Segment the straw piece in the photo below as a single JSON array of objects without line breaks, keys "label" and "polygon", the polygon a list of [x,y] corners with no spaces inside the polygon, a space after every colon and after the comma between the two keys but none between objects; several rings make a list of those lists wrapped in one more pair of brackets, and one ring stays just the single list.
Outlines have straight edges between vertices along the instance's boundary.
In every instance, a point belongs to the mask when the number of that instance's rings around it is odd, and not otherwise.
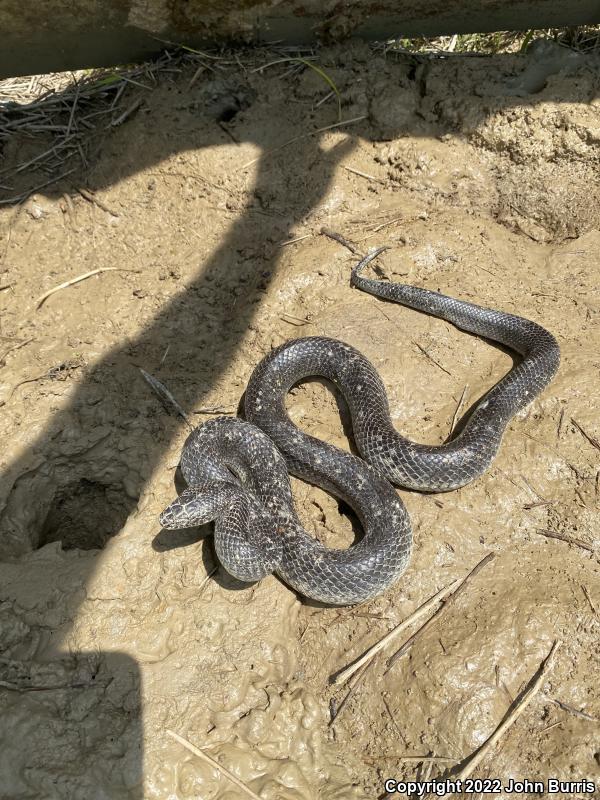
[{"label": "straw piece", "polygon": [[452,776],[452,780],[463,780],[469,777],[489,752],[504,734],[518,719],[535,696],[540,690],[548,673],[553,666],[556,653],[561,645],[560,641],[556,640],[546,658],[539,667],[537,676],[510,712],[486,741],[468,760],[464,767]]},{"label": "straw piece", "polygon": [[169,729],[165,729],[167,734],[195,755],[207,763],[215,768],[245,793],[246,795],[254,800],[263,800],[259,796],[252,791],[233,774],[218,762],[206,753],[196,747],[191,743],[185,739]]},{"label": "straw piece", "polygon": [[51,295],[65,288],[67,288],[91,277],[95,275],[110,271],[115,271],[138,272],[138,270],[132,270],[123,268],[109,267],[103,267],[91,271],[64,282],[43,294],[35,302],[38,310]]},{"label": "straw piece", "polygon": [[378,642],[370,648],[354,663],[340,672],[332,682],[336,685],[343,683],[367,662],[369,661],[391,641],[404,630],[418,619],[423,616],[437,603],[441,601],[458,587],[463,579],[457,579],[453,583],[439,591],[425,602],[414,612],[391,631]]}]

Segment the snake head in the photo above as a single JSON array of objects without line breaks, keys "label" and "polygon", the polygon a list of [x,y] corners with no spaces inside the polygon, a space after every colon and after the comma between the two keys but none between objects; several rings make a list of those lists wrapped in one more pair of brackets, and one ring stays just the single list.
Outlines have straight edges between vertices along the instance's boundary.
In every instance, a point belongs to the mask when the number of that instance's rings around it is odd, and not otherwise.
[{"label": "snake head", "polygon": [[231,487],[200,488],[191,486],[186,489],[160,514],[159,521],[163,528],[172,530],[199,526],[215,519],[223,508],[231,502],[232,492]]}]

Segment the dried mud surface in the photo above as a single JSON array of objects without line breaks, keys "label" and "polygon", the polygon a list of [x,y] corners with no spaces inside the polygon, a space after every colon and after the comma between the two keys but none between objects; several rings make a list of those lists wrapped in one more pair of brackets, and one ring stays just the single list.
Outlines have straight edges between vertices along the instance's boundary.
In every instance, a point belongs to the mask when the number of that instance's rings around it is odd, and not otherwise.
[{"label": "dried mud surface", "polygon": [[[0,798],[191,798],[233,800],[244,795],[217,770],[191,755],[165,733],[171,728],[211,754],[265,800],[357,800],[382,796],[384,777],[436,776],[461,762],[490,736],[557,638],[563,641],[554,669],[530,706],[477,771],[478,776],[574,780],[600,777],[598,458],[599,307],[597,257],[600,244],[600,71],[584,62],[550,76],[537,94],[516,97],[511,87],[527,65],[522,57],[458,59],[426,66],[382,60],[357,46],[321,52],[319,60],[341,89],[343,118],[360,120],[313,136],[303,134],[336,123],[336,106],[319,76],[309,70],[281,77],[288,64],[259,72],[231,64],[190,84],[191,73],[164,73],[153,91],[130,90],[142,104],[122,125],[110,129],[81,173],[0,213],[1,310],[0,735]],[[250,587],[235,583],[215,563],[209,529],[171,533],[159,531],[158,514],[176,493],[176,465],[187,430],[181,419],[167,414],[142,378],[140,367],[164,382],[196,425],[215,407],[234,414],[254,365],[271,347],[298,335],[327,334],[362,349],[383,374],[397,428],[418,441],[436,443],[448,436],[462,393],[461,415],[512,365],[509,353],[435,319],[361,294],[348,286],[353,255],[319,232],[324,225],[346,236],[362,251],[373,245],[390,245],[380,264],[386,276],[517,313],[545,324],[560,341],[564,360],[555,382],[510,425],[495,465],[472,485],[443,496],[401,492],[414,522],[415,550],[410,568],[396,588],[360,609],[330,609],[302,602],[274,576]],[[328,680],[443,586],[464,575],[489,551],[496,557],[388,672],[384,653],[373,663],[331,726],[330,711],[348,692]],[[289,412],[306,431],[349,448],[334,394],[315,380],[291,392]],[[308,528],[333,547],[353,540],[353,523],[333,497],[294,479],[297,507]],[[36,311],[34,299],[65,280],[107,266],[116,268],[54,294]],[[24,137],[5,144],[5,166],[36,152]],[[578,540],[576,545],[542,535],[547,530]],[[103,205],[90,203],[75,190],[92,190]]]}]

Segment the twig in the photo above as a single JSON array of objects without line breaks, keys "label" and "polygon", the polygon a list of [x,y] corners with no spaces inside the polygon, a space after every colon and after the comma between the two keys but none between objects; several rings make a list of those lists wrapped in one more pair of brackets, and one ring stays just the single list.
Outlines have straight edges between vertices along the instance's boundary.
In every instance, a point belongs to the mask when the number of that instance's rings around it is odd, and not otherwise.
[{"label": "twig", "polygon": [[351,167],[343,165],[343,167],[345,170],[358,176],[366,179],[380,184],[385,185],[385,181],[381,179],[361,171]]},{"label": "twig", "polygon": [[554,698],[549,698],[552,702],[562,709],[573,715],[588,721],[597,722],[598,718],[591,715],[585,712],[579,710],[565,703]]},{"label": "twig", "polygon": [[551,724],[542,729],[541,732],[542,733],[546,732],[554,728],[563,724],[562,720]]},{"label": "twig", "polygon": [[600,443],[597,439],[586,432],[582,427],[575,419],[571,417],[571,421],[579,431],[586,440],[594,447],[600,451]]},{"label": "twig", "polygon": [[78,193],[86,200],[90,203],[97,206],[102,210],[109,214],[115,218],[119,218],[119,215],[107,206],[100,200],[96,196],[95,194],[83,188],[79,188]]},{"label": "twig", "polygon": [[200,63],[194,74],[189,82],[187,89],[191,90],[196,82],[200,75],[203,70],[210,69],[204,63]]},{"label": "twig", "polygon": [[318,101],[314,106],[315,109],[318,108],[328,100],[334,95],[334,91],[332,89],[331,91]]},{"label": "twig", "polygon": [[389,717],[392,723],[396,729],[399,735],[402,736],[402,732],[393,714],[385,695],[381,694],[381,698]]},{"label": "twig", "polygon": [[65,288],[67,288],[91,277],[95,275],[110,271],[140,272],[137,270],[132,270],[124,268],[110,267],[101,267],[64,282],[43,294],[35,302],[38,310],[51,295]]},{"label": "twig", "polygon": [[443,601],[445,597],[458,588],[462,579],[457,579],[451,584],[440,590],[420,606],[408,617],[400,623],[378,642],[370,648],[356,661],[351,665],[340,672],[333,678],[332,683],[336,685],[343,683],[367,662],[369,661],[391,641],[404,630],[427,613],[439,602]]},{"label": "twig", "polygon": [[567,536],[567,535],[545,529],[536,529],[535,532],[543,536],[563,541],[569,544],[575,545],[590,552],[594,552],[594,547],[588,543],[580,539]]},{"label": "twig", "polygon": [[582,583],[581,587],[584,594],[594,614],[598,617],[599,615],[598,609],[596,607],[591,598],[588,590],[586,586]]},{"label": "twig", "polygon": [[364,238],[370,238],[374,234],[386,227],[395,223],[403,220],[405,216],[401,215],[402,216],[397,216],[383,222],[377,222],[371,223],[365,226],[364,225],[364,229],[373,232],[369,236]]},{"label": "twig", "polygon": [[363,256],[350,241],[345,238],[340,234],[325,227],[322,227],[320,232],[324,235],[333,240],[341,244],[345,247],[351,252],[356,255]]},{"label": "twig", "polygon": [[166,348],[162,357],[159,363],[159,367],[161,367],[165,361],[170,349],[171,345],[170,343],[169,343]]},{"label": "twig", "polygon": [[312,236],[312,234],[306,234],[301,236],[288,240],[285,241],[280,244],[281,247],[287,246],[303,240]]},{"label": "twig", "polygon": [[8,396],[8,400],[10,400],[18,388],[29,383],[37,382],[41,380],[50,379],[55,379],[59,374],[64,373],[69,370],[76,369],[82,365],[72,361],[67,361],[49,369],[44,373],[32,378],[21,380],[13,386]]},{"label": "twig", "polygon": [[254,800],[263,800],[251,790],[232,773],[209,755],[196,747],[190,742],[169,729],[165,729],[167,734],[195,755],[207,763],[214,767],[247,795]]},{"label": "twig", "polygon": [[0,366],[4,365],[6,357],[10,352],[13,352],[25,346],[34,340],[30,337],[29,339],[19,342],[13,345],[6,350],[4,352],[0,357]]},{"label": "twig", "polygon": [[119,126],[141,106],[143,102],[143,98],[140,96],[133,102],[129,108],[124,111],[120,116],[115,119],[110,123],[111,127]]},{"label": "twig", "polygon": [[367,673],[373,662],[372,661],[365,664],[348,691],[344,698],[339,705],[334,714],[333,712],[327,727],[331,727],[338,718],[340,714],[355,691],[365,678]]},{"label": "twig", "polygon": [[420,635],[436,621],[439,615],[457,599],[464,590],[468,581],[476,575],[482,569],[495,558],[495,553],[490,552],[460,581],[458,586],[452,594],[445,600],[443,605],[401,646],[402,647],[388,659],[386,673],[390,669],[392,665],[412,647],[416,638]]},{"label": "twig", "polygon": [[452,377],[451,373],[446,369],[430,355],[428,351],[417,342],[413,340],[413,342],[420,351],[439,368],[448,375]]},{"label": "twig", "polygon": [[5,168],[0,171],[0,176],[10,173],[11,177],[26,169],[36,162],[53,154],[55,155],[57,150],[65,147],[71,139],[75,139],[75,135],[71,135],[68,139],[64,138],[59,144],[55,144],[50,148],[26,162],[21,163],[18,167],[13,170],[12,168]]},{"label": "twig", "polygon": [[364,760],[368,762],[373,762],[381,760],[396,760],[400,762],[407,762],[426,763],[433,762],[456,763],[458,759],[457,758],[437,756],[405,756],[398,754],[385,754],[387,755],[375,756],[367,756]]},{"label": "twig", "polygon": [[536,497],[540,500],[546,502],[548,502],[546,498],[539,493],[523,475],[520,475],[521,478],[525,484]]},{"label": "twig", "polygon": [[450,430],[450,435],[452,435],[454,431],[459,414],[463,404],[466,393],[469,387],[467,383],[464,388],[456,408],[453,417]]},{"label": "twig", "polygon": [[235,171],[240,171],[248,168],[263,158],[280,150],[294,143],[333,129],[368,119],[366,114],[361,116],[338,122],[301,135],[288,140],[282,144],[274,148],[265,151],[259,157],[255,158],[239,167]]},{"label": "twig", "polygon": [[210,570],[200,585],[194,597],[194,601],[198,599],[201,595],[208,584],[212,576],[216,573],[218,569],[218,565]]},{"label": "twig", "polygon": [[66,133],[65,131],[64,138],[66,139],[70,137],[71,132],[73,124],[75,112],[79,98],[80,88],[79,84],[77,84],[75,94],[72,105],[68,123]]},{"label": "twig", "polygon": [[187,415],[170,391],[166,387],[163,383],[151,375],[141,368],[139,368],[142,375],[151,388],[161,401],[165,409],[169,414],[173,411],[184,419],[190,430],[193,428]]},{"label": "twig", "polygon": [[32,194],[46,187],[51,184],[57,183],[77,170],[76,166],[58,176],[50,178],[50,179],[27,190],[19,195],[6,199],[0,200],[0,205],[11,205],[22,202],[28,198]]},{"label": "twig", "polygon": [[540,665],[537,675],[530,684],[516,704],[482,746],[469,757],[462,769],[452,776],[453,780],[464,780],[469,777],[480,763],[508,729],[519,718],[531,701],[541,688],[548,673],[553,666],[556,653],[560,646],[561,642],[556,640],[544,662]]},{"label": "twig", "polygon": [[545,500],[543,501],[528,503],[523,506],[523,510],[532,510],[532,509],[553,504],[553,501]]},{"label": "twig", "polygon": [[560,412],[557,428],[557,439],[560,438],[562,430],[563,421],[565,413],[565,409],[563,407]]},{"label": "twig", "polygon": [[295,325],[296,327],[300,327],[308,324],[310,320],[308,319],[296,317],[286,312],[279,318],[283,321],[289,324]]}]

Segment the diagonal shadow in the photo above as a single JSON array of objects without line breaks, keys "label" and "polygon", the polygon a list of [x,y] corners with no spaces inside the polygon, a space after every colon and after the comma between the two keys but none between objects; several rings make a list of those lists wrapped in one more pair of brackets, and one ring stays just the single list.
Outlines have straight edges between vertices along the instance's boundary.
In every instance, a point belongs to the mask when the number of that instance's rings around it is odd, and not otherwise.
[{"label": "diagonal shadow", "polygon": [[[19,573],[17,559],[57,547],[60,540],[68,555],[85,550],[88,575],[96,568],[99,549],[133,514],[146,480],[181,427],[179,421],[165,416],[136,369],[148,353],[157,354],[172,345],[169,365],[175,381],[183,370],[187,382],[197,382],[196,405],[226,371],[278,265],[280,248],[274,246],[325,197],[337,165],[355,145],[351,138],[324,152],[317,138],[304,139],[296,148],[296,157],[287,171],[284,194],[276,199],[283,213],[244,213],[235,221],[225,239],[186,287],[165,304],[147,327],[121,347],[115,348],[91,368],[67,407],[57,412],[24,454],[3,469],[1,495],[6,500],[0,524],[0,579],[7,616],[18,619],[18,635],[0,645],[0,710],[0,748],[9,755],[12,741],[22,733],[32,740],[32,751],[0,764],[6,783],[0,797],[31,797],[44,793],[49,773],[56,776],[55,797],[97,796],[91,787],[96,773],[113,798],[142,798],[143,749],[139,667],[131,657],[122,653],[77,653],[67,657],[59,649],[82,597],[78,590],[66,594],[56,639],[50,646],[40,624],[33,624],[14,587]],[[185,143],[160,131],[153,137],[160,149],[140,148],[136,171],[165,156],[167,150],[231,143],[221,127],[215,123],[207,136]],[[272,198],[281,162],[264,156],[259,162],[253,193],[254,198]],[[95,749],[95,758],[82,758],[76,766],[60,756],[69,741],[80,740],[86,731],[86,752]],[[87,186],[95,190],[123,177],[118,157]],[[48,759],[34,755],[37,742],[41,754],[49,751],[41,745],[50,723],[58,730],[59,745]],[[48,592],[64,589],[60,572],[45,575]],[[76,717],[66,691],[86,705],[83,719]],[[107,742],[100,733],[108,727],[115,733]],[[262,250],[262,260],[247,256],[254,250]],[[266,146],[260,135],[253,140],[262,150]]]},{"label": "diagonal shadow", "polygon": [[[331,149],[324,151],[317,136],[296,143],[294,160],[261,155],[252,195],[259,201],[274,197],[274,185],[286,187],[275,199],[280,213],[256,213],[260,208],[249,209],[233,223],[227,236],[189,284],[161,308],[153,320],[138,335],[104,356],[85,376],[67,407],[57,412],[21,456],[2,467],[0,498],[4,505],[0,526],[0,621],[17,616],[20,627],[13,637],[0,642],[0,752],[8,753],[16,731],[32,736],[32,750],[16,760],[0,762],[0,772],[7,776],[7,789],[0,788],[0,798],[101,796],[91,790],[93,782],[109,786],[112,798],[142,798],[143,750],[139,667],[129,655],[113,653],[63,655],[59,649],[82,598],[75,589],[62,598],[62,614],[55,627],[59,635],[50,647],[48,635],[18,601],[18,559],[59,541],[73,552],[98,548],[123,526],[135,507],[145,484],[180,428],[178,421],[158,413],[137,370],[149,353],[154,355],[173,345],[166,383],[182,374],[199,388],[193,404],[199,403],[227,370],[279,264],[279,249],[272,244],[282,241],[325,198],[337,166],[357,144],[351,136]],[[136,137],[135,157],[121,158],[118,153],[96,162],[98,167],[86,175],[88,189],[99,190],[178,151],[230,143],[231,130],[222,128],[245,104],[237,95],[214,115],[215,122],[191,137],[161,126],[157,108],[154,131],[143,137],[148,118],[114,135]],[[47,784],[49,771],[43,741],[47,724],[57,724],[67,753],[79,752],[82,728],[87,729],[86,756],[75,766],[66,758],[53,766],[56,779],[50,791]],[[277,130],[266,111],[259,125],[243,131],[243,138],[265,151],[277,142]],[[386,135],[432,135],[417,114],[400,120]],[[86,708],[76,715],[66,708],[61,686],[86,698]],[[45,575],[49,592],[61,590],[62,572]],[[403,81],[423,82],[422,72],[401,68]],[[376,139],[368,122],[351,131]],[[98,557],[87,557],[88,578],[97,567]],[[109,725],[116,734],[107,742],[99,732]],[[260,270],[251,254],[259,247],[263,255]],[[560,99],[569,101],[568,90]]]}]

